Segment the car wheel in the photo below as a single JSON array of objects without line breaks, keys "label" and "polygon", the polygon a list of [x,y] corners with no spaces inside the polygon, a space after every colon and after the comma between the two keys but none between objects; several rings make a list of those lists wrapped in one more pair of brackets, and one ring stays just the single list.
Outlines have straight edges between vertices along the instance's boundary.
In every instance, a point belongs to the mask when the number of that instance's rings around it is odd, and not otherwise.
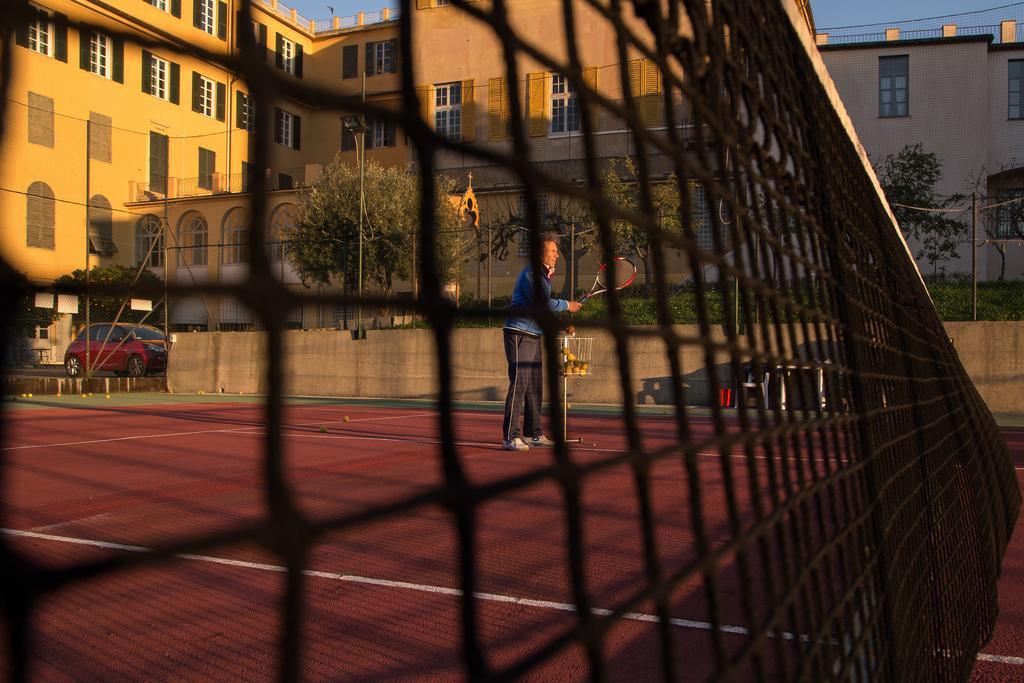
[{"label": "car wheel", "polygon": [[65,366],[66,374],[70,377],[79,377],[82,373],[82,364],[80,360],[77,356],[69,355],[65,361]]},{"label": "car wheel", "polygon": [[141,377],[145,375],[145,364],[142,358],[137,355],[131,355],[127,361],[125,370],[127,375],[131,377]]}]

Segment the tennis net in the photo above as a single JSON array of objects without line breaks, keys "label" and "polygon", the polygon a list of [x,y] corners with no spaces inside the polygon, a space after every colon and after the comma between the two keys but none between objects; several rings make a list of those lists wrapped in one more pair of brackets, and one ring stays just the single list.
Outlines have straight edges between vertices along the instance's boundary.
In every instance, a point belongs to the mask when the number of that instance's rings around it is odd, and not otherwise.
[{"label": "tennis net", "polygon": [[[309,554],[324,538],[440,505],[454,528],[461,659],[466,676],[478,680],[522,678],[570,650],[579,651],[594,681],[608,678],[606,643],[621,623],[639,619],[656,631],[656,661],[664,679],[687,678],[695,658],[708,678],[963,680],[995,624],[998,569],[1020,506],[1017,480],[996,425],[960,363],[792,0],[625,2],[621,0],[402,0],[387,47],[368,49],[365,57],[394,80],[365,96],[318,78],[295,79],[295,57],[267,56],[259,29],[262,2],[237,2],[237,49],[226,53],[154,32],[133,31],[91,15],[42,18],[22,0],[3,15],[4,140],[24,134],[12,97],[28,52],[9,38],[57,21],[72,35],[96,35],[97,23],[117,42],[146,56],[161,50],[236,74],[247,87],[248,168],[272,168],[285,145],[298,150],[296,115],[286,107],[356,119],[341,132],[385,147],[403,137],[410,157],[397,164],[412,198],[392,239],[369,208],[338,219],[339,232],[311,239],[298,218],[284,227],[295,246],[276,255],[264,245],[284,243],[272,219],[272,202],[293,181],[256,172],[242,179],[250,224],[241,241],[220,240],[248,263],[242,280],[31,283],[15,258],[2,263],[5,284],[29,297],[44,292],[170,301],[232,299],[266,334],[265,514],[248,527],[170,542],[154,550],[45,570],[28,565],[12,544],[0,545],[13,679],[32,675],[33,614],[52,593],[111,573],[137,571],[185,555],[254,541],[286,567],[278,658],[281,680],[302,678]],[[605,333],[612,346],[625,448],[602,459],[585,461],[559,437],[547,461],[523,473],[482,484],[469,476],[455,433],[452,336],[457,323],[504,316],[497,302],[458,306],[450,285],[502,250],[517,249],[539,271],[542,232],[555,228],[565,250],[598,253],[600,263],[625,254],[637,262],[655,325],[633,325],[625,292],[606,291],[600,314],[576,320],[578,332]],[[431,329],[437,354],[436,461],[444,481],[408,497],[319,521],[304,515],[285,476],[283,336],[296,310],[318,306],[411,311]],[[558,487],[565,543],[559,566],[569,585],[574,622],[539,647],[511,660],[494,661],[481,628],[480,511],[540,482]],[[583,500],[592,481],[619,464],[630,470],[644,572],[612,605],[597,603],[589,588],[596,552],[586,539],[597,523]],[[669,367],[672,446],[650,448],[641,423],[630,349],[653,338]],[[675,462],[688,552],[667,555],[653,502],[651,468]],[[466,228],[449,198],[470,169],[482,212],[505,213],[503,246],[450,237]],[[563,434],[559,331],[566,322],[539,305],[528,312],[543,329],[552,434]],[[707,415],[694,409],[680,358],[697,349],[710,397],[730,388],[748,390],[733,410],[711,400]],[[675,600],[683,586],[696,586],[705,639],[696,648],[675,634],[689,616]],[[328,59],[348,28],[325,37],[296,28],[297,41],[311,43],[306,76],[320,48]],[[178,229],[165,246],[183,264],[208,243]],[[350,159],[347,171],[319,176],[340,194],[357,182]],[[19,321],[17,299],[4,298],[7,327]],[[320,210],[314,193],[296,201],[308,217]],[[763,390],[765,377],[786,388],[787,401]],[[710,452],[719,489],[712,495],[704,460]],[[5,186],[29,187],[8,162]],[[680,305],[695,324],[678,326]],[[566,293],[580,294],[587,272]],[[364,168],[367,179],[390,171]]]}]

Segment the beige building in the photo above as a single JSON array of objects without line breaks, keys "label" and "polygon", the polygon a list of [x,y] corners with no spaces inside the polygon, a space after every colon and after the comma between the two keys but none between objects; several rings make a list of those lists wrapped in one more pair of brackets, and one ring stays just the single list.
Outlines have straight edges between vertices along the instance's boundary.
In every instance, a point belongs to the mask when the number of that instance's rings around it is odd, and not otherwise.
[{"label": "beige building", "polygon": [[[412,55],[398,54],[398,14],[389,10],[311,22],[272,0],[254,0],[252,20],[240,17],[238,0],[121,0],[117,2],[37,0],[38,14],[18,31],[0,183],[0,249],[6,259],[40,285],[87,265],[145,265],[172,283],[236,282],[244,278],[248,269],[249,185],[256,172],[264,174],[270,191],[267,217],[271,256],[286,284],[303,287],[279,242],[295,219],[295,188],[311,181],[337,156],[355,165],[357,140],[344,126],[343,113],[285,96],[275,101],[268,169],[252,168],[252,108],[242,75],[178,51],[194,46],[223,57],[238,57],[242,32],[251,32],[269,67],[286,79],[349,96],[360,95],[364,80],[366,100],[382,107],[400,107],[399,63],[412,59],[424,120],[450,139],[505,153],[512,151],[513,93],[521,115],[531,162],[564,181],[580,181],[585,175],[579,101],[566,79],[520,52],[517,83],[509,84],[500,48],[489,28],[443,1],[417,0]],[[681,100],[670,122],[663,111],[660,74],[654,64],[632,51],[623,70],[609,25],[589,4],[580,2],[577,11],[583,79],[610,100],[621,100],[626,89],[638,100],[640,117],[652,135],[663,135],[670,125],[691,136],[687,111]],[[464,188],[471,172],[484,223],[522,212],[522,177],[459,150],[442,150],[435,165]],[[563,63],[569,61],[555,0],[516,0],[509,18],[522,35]],[[253,317],[236,303],[196,299],[172,302],[170,324],[175,329],[245,329]],[[366,159],[385,165],[416,163],[415,154],[404,133],[385,121],[370,119],[366,136]],[[636,153],[637,141],[623,121],[605,111],[593,116],[598,155],[610,160]],[[494,295],[505,294],[528,253],[525,240],[517,239],[506,260],[492,264]],[[334,327],[352,311],[318,310],[292,311],[289,323],[296,327]],[[710,243],[711,217],[699,186],[693,185],[694,212],[706,227],[699,237]],[[548,194],[541,199],[545,216],[567,213],[568,199]],[[653,177],[666,177],[671,167],[663,156],[653,155]],[[678,261],[678,278],[687,274]]]},{"label": "beige building", "polygon": [[[964,211],[950,214],[971,225],[971,193],[979,194],[978,243],[978,274],[980,280],[1024,278],[1024,251],[1019,242],[1024,236],[1024,212],[1019,208],[1024,196],[1024,25],[1008,19],[976,36],[978,28],[950,24],[930,30],[903,34],[895,27],[878,36],[864,35],[851,39],[823,34],[816,36],[820,51],[871,161],[876,164],[910,144],[920,143],[924,151],[935,153],[942,164],[942,178],[936,189],[941,196],[962,195]],[[942,264],[947,274],[971,273],[971,248],[969,230],[958,257]],[[910,242],[922,272],[927,275],[934,269],[921,258],[920,245]]]}]

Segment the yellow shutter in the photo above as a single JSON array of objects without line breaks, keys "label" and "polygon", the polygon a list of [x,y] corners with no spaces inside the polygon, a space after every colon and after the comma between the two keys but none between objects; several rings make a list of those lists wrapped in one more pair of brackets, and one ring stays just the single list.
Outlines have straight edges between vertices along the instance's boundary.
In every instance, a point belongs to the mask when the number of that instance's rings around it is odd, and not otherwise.
[{"label": "yellow shutter", "polygon": [[489,126],[488,139],[493,140],[507,139],[510,135],[510,117],[508,95],[505,77],[498,78],[490,78],[488,84],[488,116]]},{"label": "yellow shutter", "polygon": [[661,125],[661,96],[662,90],[661,71],[659,66],[650,60],[644,60],[644,100],[641,114],[646,125],[651,126]]},{"label": "yellow shutter", "polygon": [[476,132],[476,111],[474,85],[474,81],[471,79],[462,81],[461,96],[461,140],[469,142],[474,141]]},{"label": "yellow shutter", "polygon": [[416,0],[416,9],[426,9],[430,8],[434,6],[434,0]]},{"label": "yellow shutter", "polygon": [[548,123],[546,116],[546,100],[547,92],[546,83],[547,73],[530,73],[528,77],[529,116],[528,133],[533,137],[547,135]]},{"label": "yellow shutter", "polygon": [[[598,90],[598,72],[597,67],[584,67],[582,77],[585,85],[592,91],[596,93]],[[599,130],[599,118],[600,108],[595,104],[591,103],[589,107],[591,126],[592,130]]]},{"label": "yellow shutter", "polygon": [[638,98],[642,93],[643,60],[638,59],[632,60],[628,63],[629,82],[629,95],[633,98]]},{"label": "yellow shutter", "polygon": [[434,122],[432,115],[433,107],[433,86],[420,86],[416,88],[417,95],[420,105],[420,113],[421,117],[428,127],[433,128]]}]

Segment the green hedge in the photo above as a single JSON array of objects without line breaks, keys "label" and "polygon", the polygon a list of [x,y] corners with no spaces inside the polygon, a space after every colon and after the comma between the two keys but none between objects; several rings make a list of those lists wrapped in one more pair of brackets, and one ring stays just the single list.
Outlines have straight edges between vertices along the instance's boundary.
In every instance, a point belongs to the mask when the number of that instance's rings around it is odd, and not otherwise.
[{"label": "green hedge", "polygon": [[[995,321],[1024,320],[1024,282],[1014,281],[990,281],[978,283],[978,320]],[[941,318],[946,321],[972,321],[972,284],[968,279],[951,280],[928,280],[927,285]]]}]

